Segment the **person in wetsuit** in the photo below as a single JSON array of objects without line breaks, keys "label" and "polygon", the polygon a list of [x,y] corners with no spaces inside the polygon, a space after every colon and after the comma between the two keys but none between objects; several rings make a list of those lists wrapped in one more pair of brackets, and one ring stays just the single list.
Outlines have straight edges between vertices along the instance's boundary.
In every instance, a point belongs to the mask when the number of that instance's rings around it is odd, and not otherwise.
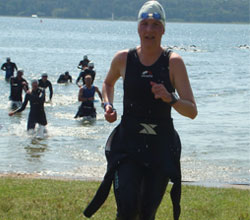
[{"label": "person in wetsuit", "polygon": [[78,96],[78,101],[82,102],[76,115],[75,114],[75,118],[80,117],[87,116],[91,116],[92,118],[96,118],[96,110],[94,106],[94,100],[95,92],[97,92],[100,99],[102,102],[102,95],[98,88],[92,84],[92,76],[90,75],[86,75],[84,79],[85,83],[85,85],[84,86],[80,88]]},{"label": "person in wetsuit", "polygon": [[38,80],[38,84],[39,82],[38,86],[45,89],[49,87],[50,95],[49,94],[49,98],[50,102],[52,100],[53,92],[53,88],[51,83],[48,79],[48,77],[47,73],[43,73],[42,76],[42,78]]},{"label": "person in wetsuit", "polygon": [[1,71],[2,70],[6,72],[5,79],[6,81],[10,81],[9,80],[13,75],[14,77],[14,73],[15,69],[16,71],[18,70],[16,64],[10,61],[12,60],[8,57],[6,60],[6,64],[5,62],[1,67]]},{"label": "person in wetsuit", "polygon": [[82,87],[81,86],[79,83],[80,80],[82,79],[83,86],[85,84],[85,80],[84,80],[86,75],[91,75],[92,79],[92,83],[94,82],[96,74],[96,71],[94,69],[94,64],[93,62],[89,62],[88,64],[88,68],[84,69],[85,70],[81,72],[78,77],[76,81],[76,85],[77,83],[78,87]]},{"label": "person in wetsuit", "polygon": [[11,109],[16,109],[21,106],[22,102],[22,91],[24,90],[25,92],[28,91],[28,82],[22,77],[24,72],[23,70],[19,69],[17,72],[17,76],[15,77],[11,77],[10,82],[10,95],[9,99],[11,100]]},{"label": "person in wetsuit", "polygon": [[66,70],[65,74],[61,74],[58,79],[57,82],[58,83],[68,83],[68,82],[72,83],[72,76],[68,74],[70,73],[67,71]]},{"label": "person in wetsuit", "polygon": [[78,65],[78,69],[84,70],[84,69],[88,67],[88,63],[91,61],[89,60],[87,55],[84,55],[83,58],[84,59],[80,61]]},{"label": "person in wetsuit", "polygon": [[170,179],[174,183],[171,190],[171,197],[173,205],[174,220],[178,220],[180,215],[181,183],[180,155],[181,151],[181,144],[178,134],[175,130],[171,116],[171,109],[173,108],[182,115],[194,119],[197,114],[197,109],[184,62],[178,54],[164,49],[161,45],[161,40],[165,30],[165,11],[158,1],[147,1],[141,8],[138,14],[138,32],[141,44],[134,49],[118,51],[112,61],[111,66],[103,84],[102,94],[104,99],[105,119],[111,123],[117,121],[117,113],[113,107],[114,87],[117,80],[122,76],[124,93],[123,104],[123,115],[120,123],[112,133],[108,139],[105,152],[108,164],[105,176],[94,198],[83,212],[85,216],[90,217],[95,213],[105,200],[113,183],[117,207],[117,220],[154,220],[156,213]]},{"label": "person in wetsuit", "polygon": [[13,116],[15,114],[19,112],[22,112],[26,107],[29,101],[30,103],[30,111],[28,119],[27,128],[27,130],[34,129],[37,122],[40,126],[45,126],[47,125],[47,121],[46,116],[44,109],[45,96],[45,92],[44,89],[40,89],[38,86],[38,82],[37,80],[33,80],[32,83],[32,89],[31,91],[27,91],[24,101],[21,107],[16,110],[9,113],[9,116]]}]

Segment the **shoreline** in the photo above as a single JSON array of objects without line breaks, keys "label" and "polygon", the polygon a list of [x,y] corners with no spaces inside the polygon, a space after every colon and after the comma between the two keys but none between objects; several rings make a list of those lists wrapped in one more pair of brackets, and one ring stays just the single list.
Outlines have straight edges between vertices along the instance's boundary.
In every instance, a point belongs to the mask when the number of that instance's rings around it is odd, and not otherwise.
[{"label": "shoreline", "polygon": [[[11,178],[30,179],[40,179],[64,181],[83,181],[90,182],[92,181],[97,182],[101,182],[103,178],[93,177],[75,177],[55,176],[48,176],[42,175],[35,173],[30,174],[18,173],[0,173],[0,178]],[[237,183],[233,184],[229,183],[215,183],[217,182],[211,183],[191,181],[182,181],[183,186],[184,185],[197,186],[209,188],[231,188],[243,190],[250,190],[250,184],[245,184]]]},{"label": "shoreline", "polygon": [[[28,18],[41,20],[46,19],[56,19],[75,20],[80,20],[93,21],[107,21],[116,22],[114,21],[123,22],[137,22],[137,20],[135,19],[114,19],[114,20],[106,18],[100,19],[102,18],[77,18],[61,17],[43,16],[34,18],[31,16],[10,15],[9,15],[0,15],[0,17],[9,17]],[[176,23],[195,24],[236,24],[249,25],[250,23],[249,21],[243,22],[238,22],[234,21],[230,22],[222,22],[216,21],[218,22],[200,21],[189,21],[174,19],[169,19],[166,23]]]}]

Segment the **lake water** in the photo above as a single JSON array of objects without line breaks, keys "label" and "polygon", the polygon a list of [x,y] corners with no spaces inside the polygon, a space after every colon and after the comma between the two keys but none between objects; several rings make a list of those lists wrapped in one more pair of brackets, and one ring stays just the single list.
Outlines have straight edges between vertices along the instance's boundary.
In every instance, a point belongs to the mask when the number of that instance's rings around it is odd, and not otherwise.
[{"label": "lake water", "polygon": [[[93,123],[86,123],[73,118],[79,105],[77,100],[78,88],[75,84],[65,85],[56,85],[56,80],[60,74],[68,70],[75,80],[79,73],[77,66],[85,53],[94,61],[97,74],[95,83],[100,89],[114,54],[119,50],[134,47],[139,44],[136,22],[48,19],[0,17],[0,64],[4,63],[7,56],[12,58],[18,67],[24,69],[24,77],[29,81],[34,78],[39,78],[42,71],[46,71],[53,85],[54,93],[53,102],[45,106],[48,122],[48,137],[43,140],[37,140],[28,135],[26,131],[26,126],[29,107],[19,115],[8,117],[8,107],[9,85],[4,80],[4,72],[0,72],[0,173],[34,173],[44,176],[54,176],[70,178],[102,178],[106,167],[106,161],[104,155],[104,146],[108,136],[119,120],[113,124],[109,124],[104,120],[103,111],[99,101],[95,103],[97,110],[97,120]],[[180,135],[182,142],[182,164],[183,180],[209,184],[241,183],[246,184],[250,182],[250,100],[250,49],[250,30],[249,25],[234,24],[199,24],[167,23],[164,37],[162,42],[164,46],[174,47],[174,51],[182,56],[186,65],[199,111],[199,115],[194,121],[179,115],[173,111],[173,115],[175,126]],[[120,117],[122,113],[122,80],[118,80],[115,90],[115,100],[114,104]]]}]

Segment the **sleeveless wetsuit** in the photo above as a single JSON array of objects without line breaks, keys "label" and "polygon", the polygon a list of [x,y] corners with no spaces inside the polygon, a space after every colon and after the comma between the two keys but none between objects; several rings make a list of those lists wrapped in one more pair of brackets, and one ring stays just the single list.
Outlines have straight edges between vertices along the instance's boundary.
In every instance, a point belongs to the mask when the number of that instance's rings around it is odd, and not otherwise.
[{"label": "sleeveless wetsuit", "polygon": [[88,86],[84,85],[83,88],[83,92],[82,97],[85,98],[89,98],[94,97],[95,93],[95,87],[92,85],[90,89],[86,87]]},{"label": "sleeveless wetsuit", "polygon": [[141,220],[154,220],[156,212],[166,189],[169,179],[174,183],[171,193],[174,209],[174,220],[178,220],[180,213],[180,193],[181,187],[180,154],[181,146],[179,137],[173,126],[171,115],[171,106],[161,100],[155,99],[151,89],[150,81],[163,84],[170,93],[174,91],[169,78],[169,51],[163,51],[158,60],[151,66],[146,66],[142,65],[137,54],[136,49],[131,49],[128,54],[124,84],[124,111],[120,125],[113,131],[106,145],[106,155],[108,163],[108,170],[100,187],[95,197],[84,212],[85,216],[91,216],[101,204],[109,189],[110,179],[113,178],[114,190],[118,209],[117,215],[117,219],[122,220],[134,220],[138,218]]},{"label": "sleeveless wetsuit", "polygon": [[[93,101],[84,101],[80,106],[78,111],[75,117],[75,118],[79,117],[90,116],[93,118],[97,117],[96,116],[96,109],[95,109]],[[92,85],[90,89],[85,85],[83,86],[83,90],[82,97],[85,98],[90,98],[94,97],[96,89],[95,90],[95,86]]]},{"label": "sleeveless wetsuit", "polygon": [[40,124],[44,126],[47,124],[47,121],[44,109],[45,95],[45,91],[40,89],[35,90],[37,91],[32,91],[31,94],[27,94],[25,95],[25,99],[21,107],[21,108],[18,109],[17,112],[20,112],[24,110],[25,109],[28,102],[29,100],[30,104],[30,110],[27,127],[28,131],[30,129],[34,129],[36,123]]}]

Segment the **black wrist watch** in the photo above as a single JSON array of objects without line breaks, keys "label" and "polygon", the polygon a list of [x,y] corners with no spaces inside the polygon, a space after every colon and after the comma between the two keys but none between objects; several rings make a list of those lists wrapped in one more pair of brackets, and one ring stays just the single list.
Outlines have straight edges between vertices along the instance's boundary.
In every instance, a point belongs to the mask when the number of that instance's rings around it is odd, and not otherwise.
[{"label": "black wrist watch", "polygon": [[176,93],[173,92],[169,95],[171,95],[172,101],[168,103],[168,104],[172,106],[174,104],[179,100],[179,98]]}]

